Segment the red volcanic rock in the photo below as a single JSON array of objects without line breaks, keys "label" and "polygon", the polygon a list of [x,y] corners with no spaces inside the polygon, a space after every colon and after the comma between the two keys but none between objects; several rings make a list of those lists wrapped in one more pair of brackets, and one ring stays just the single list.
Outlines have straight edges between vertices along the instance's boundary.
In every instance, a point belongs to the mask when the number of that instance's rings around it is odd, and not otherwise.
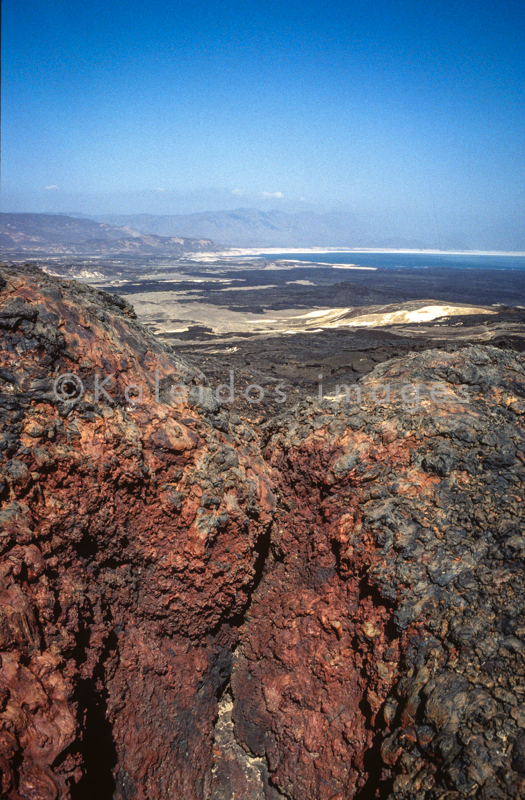
[{"label": "red volcanic rock", "polygon": [[362,381],[360,404],[303,404],[268,426],[264,454],[272,468],[279,498],[265,576],[254,594],[236,654],[232,679],[235,730],[241,743],[256,756],[267,758],[273,783],[288,798],[337,798],[460,798],[474,795],[487,798],[522,797],[525,787],[523,763],[524,719],[519,707],[525,684],[524,569],[525,545],[523,444],[525,421],[516,398],[525,396],[525,357],[484,347],[471,347],[453,354],[433,351],[382,365]]},{"label": "red volcanic rock", "polygon": [[[217,710],[216,694],[229,675],[231,650],[237,634],[229,623],[244,611],[254,578],[258,543],[268,527],[273,499],[260,465],[239,446],[208,389],[203,391],[203,405],[170,401],[168,384],[202,380],[199,373],[167,353],[133,318],[132,310],[123,302],[76,284],[53,280],[36,271],[30,274],[5,273],[0,305],[2,398],[2,528],[0,640],[2,644],[0,734],[3,795],[8,798],[62,798],[98,795],[118,798],[203,797],[210,779],[213,725]],[[60,402],[54,381],[68,372],[81,378],[85,391],[77,402]],[[102,394],[95,403],[95,376],[114,375],[113,403]],[[125,390],[131,384],[143,385],[143,402],[126,403]]]},{"label": "red volcanic rock", "polygon": [[135,320],[132,309],[121,299],[25,268],[4,270],[0,283],[0,659],[0,772],[2,797],[12,800],[161,800],[277,800],[281,795],[293,800],[439,800],[520,798],[525,792],[525,690],[524,355],[481,345],[452,352],[431,350],[383,364],[362,380],[354,403],[331,400],[298,404],[255,434],[220,407],[200,372],[167,350]]}]

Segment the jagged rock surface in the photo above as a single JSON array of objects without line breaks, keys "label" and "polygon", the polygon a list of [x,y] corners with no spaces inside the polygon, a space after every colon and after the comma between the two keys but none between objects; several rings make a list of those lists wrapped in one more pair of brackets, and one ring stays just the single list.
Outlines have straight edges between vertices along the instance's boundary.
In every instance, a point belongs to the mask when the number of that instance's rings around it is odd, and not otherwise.
[{"label": "jagged rock surface", "polygon": [[[281,794],[294,800],[439,800],[520,798],[525,791],[525,521],[525,355],[480,345],[449,353],[432,350],[382,364],[361,381],[361,402],[302,403],[255,434],[220,408],[197,370],[167,351],[134,320],[132,308],[118,298],[26,269],[4,270],[0,285],[1,378],[0,767],[2,796],[11,800],[127,799],[273,800]],[[54,380],[67,372],[82,377],[84,393],[75,403],[58,400]],[[113,402],[95,398],[94,375],[114,375]],[[170,398],[169,386],[181,380],[194,387],[183,404]],[[129,401],[130,384],[143,384],[142,403]],[[234,705],[224,694],[217,726],[218,698],[229,682]]]},{"label": "jagged rock surface", "polygon": [[274,469],[280,495],[272,539],[273,558],[251,604],[233,672],[234,720],[239,737],[254,754],[267,756],[273,781],[286,797],[327,799],[387,797],[397,800],[472,797],[488,798],[521,797],[525,789],[523,762],[525,670],[525,575],[524,464],[525,360],[522,355],[484,347],[470,347],[454,354],[431,351],[381,365],[361,382],[362,401],[359,405],[307,404],[271,424],[264,454]]},{"label": "jagged rock surface", "polygon": [[[2,539],[1,582],[2,708],[0,713],[3,795],[9,798],[67,798],[88,795],[122,798],[203,797],[211,772],[213,722],[217,711],[216,694],[227,678],[236,627],[228,624],[245,610],[258,556],[257,543],[268,527],[273,501],[265,476],[232,437],[213,426],[228,427],[208,397],[209,422],[197,408],[168,400],[162,387],[182,373],[187,382],[200,377],[190,366],[171,358],[133,319],[128,305],[82,286],[45,278],[38,272],[31,275],[4,274],[0,320],[2,328]],[[53,380],[64,373],[115,375],[115,403],[95,403],[86,378],[86,394],[77,404],[63,403],[54,398]],[[143,404],[122,402],[126,385],[143,383]],[[158,373],[159,402],[155,401],[155,369]]]}]

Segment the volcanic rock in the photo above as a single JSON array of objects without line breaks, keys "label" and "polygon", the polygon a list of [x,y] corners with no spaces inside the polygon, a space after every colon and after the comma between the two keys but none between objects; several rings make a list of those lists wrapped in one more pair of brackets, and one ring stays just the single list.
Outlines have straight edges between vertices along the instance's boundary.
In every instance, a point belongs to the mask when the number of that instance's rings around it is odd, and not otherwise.
[{"label": "volcanic rock", "polygon": [[[0,619],[2,710],[0,714],[3,797],[14,798],[113,797],[117,798],[204,797],[211,775],[213,724],[217,711],[216,695],[229,676],[237,617],[244,612],[253,583],[260,541],[268,529],[274,500],[258,460],[248,456],[233,435],[214,428],[213,404],[202,411],[192,401],[173,402],[167,383],[202,383],[200,372],[170,355],[139,325],[127,303],[77,284],[49,279],[37,271],[29,274],[5,273],[0,314],[2,333],[2,510],[1,609]],[[99,403],[92,377],[100,378]],[[114,391],[102,382],[113,374]]]},{"label": "volcanic rock", "polygon": [[440,800],[518,798],[525,794],[525,572],[524,478],[525,468],[525,354],[479,345],[448,352],[433,349],[387,361],[338,396],[300,403],[257,430],[219,403],[200,371],[162,345],[135,320],[132,308],[119,298],[25,268],[3,270],[0,286],[1,363],[0,514],[0,765],[2,796],[11,800],[158,799],[275,800],[279,795],[296,800]]},{"label": "volcanic rock", "polygon": [[268,425],[263,442],[265,456],[274,473],[279,499],[272,532],[271,563],[254,595],[236,654],[232,679],[235,729],[240,741],[253,753],[267,758],[274,785],[289,798],[391,798],[396,800],[477,797],[521,797],[525,789],[522,765],[523,739],[525,543],[524,506],[525,451],[524,408],[519,399],[525,387],[524,355],[489,347],[469,347],[455,353],[431,351],[383,364],[360,382],[360,403],[303,404]]}]

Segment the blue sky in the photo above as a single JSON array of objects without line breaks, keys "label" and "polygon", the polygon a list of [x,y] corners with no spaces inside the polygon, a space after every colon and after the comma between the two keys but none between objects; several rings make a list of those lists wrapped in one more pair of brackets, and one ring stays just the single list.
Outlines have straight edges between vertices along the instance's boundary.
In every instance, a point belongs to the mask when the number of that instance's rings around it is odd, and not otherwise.
[{"label": "blue sky", "polygon": [[383,0],[276,2],[129,0],[47,0],[3,0],[2,186],[4,210],[175,213],[223,207],[344,208],[375,214],[391,212],[491,219],[525,216],[525,4],[520,0]]}]

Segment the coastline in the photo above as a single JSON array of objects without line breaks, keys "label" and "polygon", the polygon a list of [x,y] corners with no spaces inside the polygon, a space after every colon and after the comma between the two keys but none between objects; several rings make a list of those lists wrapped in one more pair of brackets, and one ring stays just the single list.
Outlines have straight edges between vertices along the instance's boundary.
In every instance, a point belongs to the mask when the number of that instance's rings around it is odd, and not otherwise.
[{"label": "coastline", "polygon": [[[221,258],[235,260],[253,258],[258,256],[276,254],[280,256],[299,254],[350,254],[354,255],[365,254],[400,254],[459,256],[488,256],[511,257],[525,257],[525,251],[468,250],[409,249],[375,248],[307,247],[303,248],[297,247],[282,247],[223,248],[219,251],[209,251],[190,253],[186,256],[193,261],[209,261]],[[347,268],[363,269],[364,268],[350,263]],[[295,261],[295,259],[280,258],[275,260]]]},{"label": "coastline", "polygon": [[329,247],[303,248],[296,247],[292,248],[282,248],[276,247],[272,248],[264,247],[259,248],[230,248],[224,251],[226,255],[249,256],[268,253],[277,253],[281,254],[288,253],[306,253],[310,254],[323,253],[364,253],[419,254],[452,255],[508,256],[515,257],[525,257],[525,251],[454,250],[422,249],[359,248],[333,248]]}]

